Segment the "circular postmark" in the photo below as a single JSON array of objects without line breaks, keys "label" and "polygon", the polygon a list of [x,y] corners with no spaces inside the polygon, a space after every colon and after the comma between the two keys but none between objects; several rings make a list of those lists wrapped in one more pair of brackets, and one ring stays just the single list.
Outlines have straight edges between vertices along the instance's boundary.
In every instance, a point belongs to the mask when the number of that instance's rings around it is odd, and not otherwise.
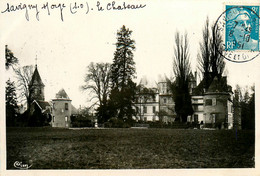
[{"label": "circular postmark", "polygon": [[260,55],[259,48],[259,17],[259,6],[242,6],[226,5],[226,9],[218,18],[214,26],[213,31],[214,29],[213,41],[215,45],[215,49],[226,59],[230,61],[238,63],[242,63],[250,61]]}]

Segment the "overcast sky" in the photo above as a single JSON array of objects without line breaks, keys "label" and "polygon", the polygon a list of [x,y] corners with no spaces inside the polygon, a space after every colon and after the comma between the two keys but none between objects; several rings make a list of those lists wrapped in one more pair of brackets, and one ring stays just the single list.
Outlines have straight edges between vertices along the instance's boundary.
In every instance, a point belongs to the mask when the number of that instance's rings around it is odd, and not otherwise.
[{"label": "overcast sky", "polygon": [[[111,11],[106,10],[102,11],[97,11],[96,0],[87,0],[90,11],[86,14],[87,9],[86,1],[75,0],[79,3],[83,3],[83,8],[78,10],[76,14],[71,14],[69,4],[70,1],[61,0],[58,2],[64,2],[66,6],[62,11],[63,21],[61,19],[61,14],[59,9],[50,10],[50,15],[47,14],[47,10],[39,9],[39,20],[38,22],[35,15],[35,10],[28,10],[29,18],[28,22],[25,17],[25,10],[1,14],[1,45],[3,50],[6,43],[18,59],[21,66],[28,65],[35,65],[35,59],[37,54],[38,69],[45,86],[45,100],[50,101],[60,89],[64,88],[67,93],[72,100],[72,104],[78,109],[79,105],[87,106],[89,96],[81,92],[79,88],[83,83],[86,68],[90,62],[108,62],[112,63],[116,40],[116,32],[124,25],[133,31],[132,38],[136,43],[136,49],[134,52],[134,61],[136,62],[137,82],[144,75],[154,81],[158,81],[158,75],[172,76],[172,66],[174,39],[174,35],[177,30],[183,33],[187,32],[190,43],[190,55],[193,71],[197,66],[197,55],[199,51],[199,43],[202,39],[202,30],[207,16],[209,17],[211,25],[219,17],[224,10],[224,6],[223,2],[219,0],[201,1],[173,1],[127,1],[133,4],[146,4],[146,7],[136,10]],[[242,86],[251,85],[259,78],[260,59],[259,57],[249,62],[241,64],[226,61],[228,81],[233,87],[237,84]],[[6,2],[1,1],[1,12],[7,8]],[[47,1],[37,1],[38,9]],[[101,5],[105,8],[108,1],[100,1]],[[10,5],[13,4],[19,4],[18,1],[11,1]],[[122,4],[122,0],[116,4]]]}]

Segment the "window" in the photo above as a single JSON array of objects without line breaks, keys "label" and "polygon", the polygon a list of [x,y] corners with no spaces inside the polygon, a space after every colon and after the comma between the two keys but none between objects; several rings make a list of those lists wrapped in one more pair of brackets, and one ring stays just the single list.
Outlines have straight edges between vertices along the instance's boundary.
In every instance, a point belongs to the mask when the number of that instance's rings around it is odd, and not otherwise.
[{"label": "window", "polygon": [[68,103],[65,103],[65,110],[68,110]]},{"label": "window", "polygon": [[212,101],[212,106],[216,106],[217,102],[216,104],[216,98],[213,98]]},{"label": "window", "polygon": [[211,114],[211,122],[214,123],[215,123],[217,114]]},{"label": "window", "polygon": [[198,121],[198,114],[194,114],[194,122],[197,123]]},{"label": "window", "polygon": [[136,112],[138,113],[139,112],[139,108],[137,106],[136,108]]},{"label": "window", "polygon": [[153,100],[155,103],[156,99],[155,94],[153,97]]},{"label": "window", "polygon": [[147,107],[145,105],[143,108],[143,112],[146,113],[147,113]]},{"label": "window", "polygon": [[168,103],[167,102],[167,99],[165,97],[163,100],[164,104]]},{"label": "window", "polygon": [[194,104],[195,103],[198,103],[198,99],[193,99]]},{"label": "window", "polygon": [[155,113],[156,108],[157,107],[153,106],[153,113]]},{"label": "window", "polygon": [[193,105],[194,111],[198,111],[198,105]]},{"label": "window", "polygon": [[144,117],[144,121],[147,122],[147,117]]},{"label": "window", "polygon": [[55,116],[53,116],[53,123],[55,120]]},{"label": "window", "polygon": [[207,106],[212,106],[212,99],[206,99],[205,104]]}]

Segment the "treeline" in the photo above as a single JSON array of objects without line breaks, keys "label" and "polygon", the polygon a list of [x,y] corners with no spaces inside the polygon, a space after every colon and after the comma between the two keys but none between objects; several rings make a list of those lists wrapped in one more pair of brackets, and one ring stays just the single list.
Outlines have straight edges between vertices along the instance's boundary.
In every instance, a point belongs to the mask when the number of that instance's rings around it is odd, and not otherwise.
[{"label": "treeline", "polygon": [[[142,88],[133,81],[136,77],[136,71],[134,59],[135,42],[131,37],[133,31],[123,25],[116,33],[117,40],[112,63],[94,63],[92,62],[88,65],[84,80],[84,84],[80,87],[93,98],[89,101],[92,101],[96,112],[95,116],[98,118],[98,123],[105,124],[110,126],[123,127],[131,126],[136,122],[132,118],[138,114],[135,107],[135,103],[137,98],[137,94]],[[189,89],[190,75],[192,72],[190,62],[189,42],[187,34],[182,34],[176,31],[174,41],[174,50],[172,70],[175,76],[168,80],[169,89],[172,93],[173,99],[175,103],[174,111],[177,116],[176,120],[180,122],[187,122],[187,117],[193,114],[193,111]],[[213,26],[210,26],[208,17],[202,31],[203,37],[200,43],[200,50],[197,58],[200,74],[205,81],[203,87],[206,91],[215,76],[220,80],[225,69],[225,63],[222,54],[224,50],[220,32],[215,30]],[[254,92],[251,96],[240,93],[239,105],[241,106],[242,124],[244,129],[252,129],[254,126]],[[6,111],[7,125],[12,124],[14,118],[19,114],[18,110],[15,84],[10,79],[6,83]],[[28,82],[30,81],[32,73],[32,68],[28,66],[14,70],[18,78],[18,89],[22,92],[22,96],[29,105],[30,93],[28,89]],[[6,71],[18,63],[18,60],[6,46]],[[76,122],[74,118],[74,125],[79,126],[83,123],[89,122]],[[22,81],[27,79],[27,82]]]}]

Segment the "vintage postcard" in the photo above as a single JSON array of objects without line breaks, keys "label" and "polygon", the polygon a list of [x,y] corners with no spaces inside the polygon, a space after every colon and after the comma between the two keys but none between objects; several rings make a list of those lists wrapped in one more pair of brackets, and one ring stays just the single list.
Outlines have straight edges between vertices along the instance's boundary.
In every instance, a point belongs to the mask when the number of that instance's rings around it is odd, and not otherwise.
[{"label": "vintage postcard", "polygon": [[1,0],[0,7],[1,89],[1,149],[0,175],[163,175],[260,175],[259,166],[259,119],[260,53],[260,2],[256,0],[243,1],[235,0],[230,1],[220,0],[93,0],[36,0],[32,1],[20,0]]}]

